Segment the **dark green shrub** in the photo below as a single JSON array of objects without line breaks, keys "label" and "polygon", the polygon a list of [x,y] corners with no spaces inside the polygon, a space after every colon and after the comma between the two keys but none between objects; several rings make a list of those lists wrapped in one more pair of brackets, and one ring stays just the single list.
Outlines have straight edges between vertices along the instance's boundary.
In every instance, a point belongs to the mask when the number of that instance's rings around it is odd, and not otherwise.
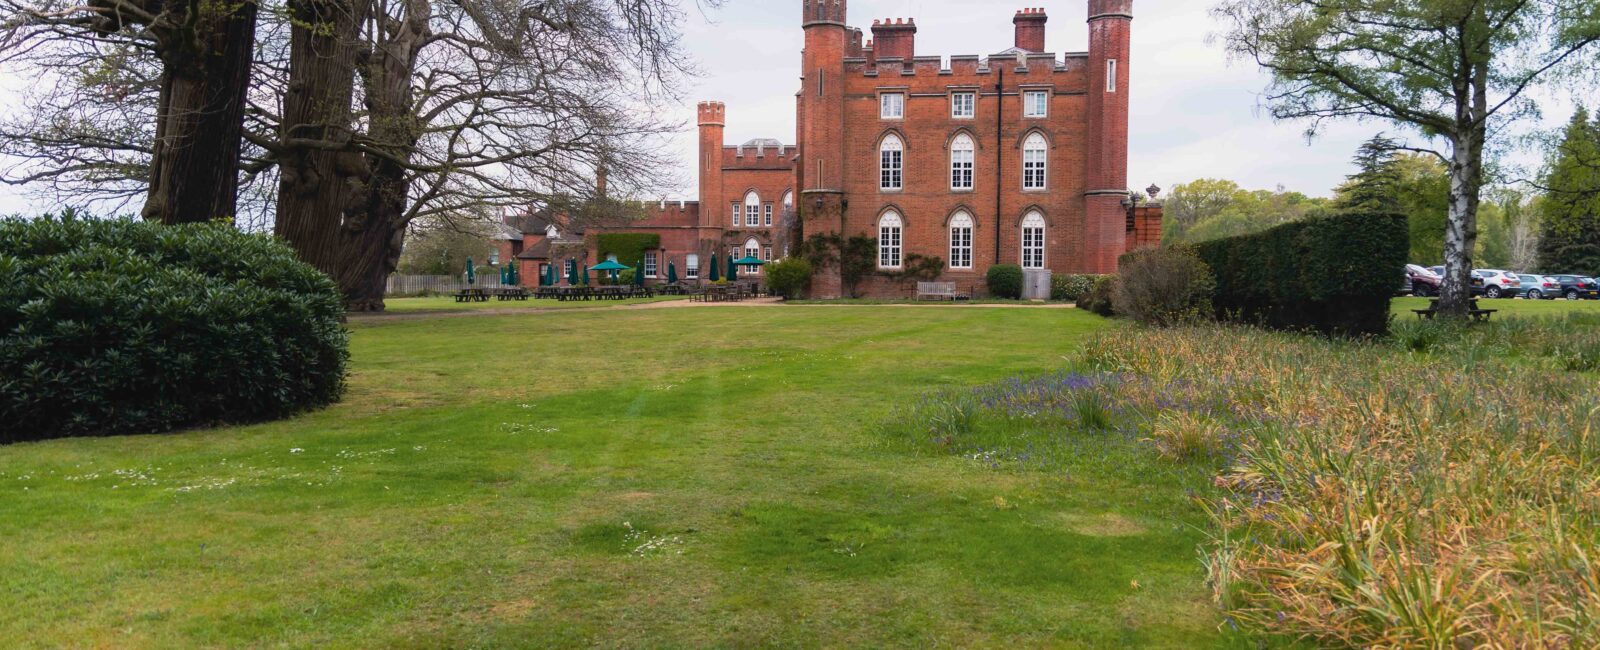
[{"label": "dark green shrub", "polygon": [[1102,275],[1095,278],[1089,291],[1079,298],[1077,304],[1079,308],[1107,318],[1115,315],[1113,303],[1113,294],[1116,282],[1116,276]]},{"label": "dark green shrub", "polygon": [[84,220],[70,216],[0,221],[0,442],[66,437],[160,432],[190,426],[280,418],[337,401],[344,388],[347,343],[342,297],[330,278],[297,260],[290,248],[267,236],[244,234],[224,224],[165,226],[125,220]]},{"label": "dark green shrub", "polygon": [[1102,276],[1090,274],[1056,274],[1052,276],[1052,284],[1051,299],[1057,301],[1076,302],[1093,289],[1095,282]]},{"label": "dark green shrub", "polygon": [[1003,264],[991,266],[987,272],[986,281],[990,296],[998,298],[1020,299],[1024,280],[1024,273],[1019,265]]},{"label": "dark green shrub", "polygon": [[1209,268],[1187,247],[1167,247],[1141,250],[1122,257],[1120,265],[1118,279],[1113,286],[1112,301],[1115,313],[1147,325],[1169,326],[1209,319],[1215,281]]},{"label": "dark green shrub", "polygon": [[1384,334],[1388,331],[1391,298],[1400,284],[1409,249],[1409,232],[1405,216],[1392,214],[1343,214],[1309,219],[1279,226],[1253,235],[1215,240],[1196,245],[1198,256],[1212,269],[1218,285],[1212,302],[1219,318],[1285,330],[1309,330],[1338,335]]},{"label": "dark green shrub", "polygon": [[787,298],[801,298],[804,294],[809,285],[813,271],[810,263],[803,258],[791,257],[779,261],[767,266],[764,270],[768,287],[772,292]]}]

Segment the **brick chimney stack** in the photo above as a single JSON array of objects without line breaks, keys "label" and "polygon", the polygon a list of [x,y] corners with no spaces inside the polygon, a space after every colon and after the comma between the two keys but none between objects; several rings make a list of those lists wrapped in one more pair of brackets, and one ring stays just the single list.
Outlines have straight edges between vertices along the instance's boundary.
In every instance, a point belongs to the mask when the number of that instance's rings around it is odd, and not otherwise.
[{"label": "brick chimney stack", "polygon": [[1015,29],[1015,46],[1020,49],[1036,53],[1045,52],[1047,15],[1043,8],[1029,8],[1018,11],[1014,19]]},{"label": "brick chimney stack", "polygon": [[898,58],[909,60],[915,57],[915,36],[917,29],[914,19],[896,19],[875,20],[872,27],[875,57],[879,59],[888,58]]}]

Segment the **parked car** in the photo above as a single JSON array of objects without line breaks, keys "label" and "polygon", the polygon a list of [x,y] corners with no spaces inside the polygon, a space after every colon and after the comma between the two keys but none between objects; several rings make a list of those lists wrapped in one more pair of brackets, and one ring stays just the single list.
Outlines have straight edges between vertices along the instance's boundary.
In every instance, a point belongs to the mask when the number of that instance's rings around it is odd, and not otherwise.
[{"label": "parked car", "polygon": [[1522,289],[1522,282],[1519,276],[1502,270],[1488,269],[1474,270],[1474,274],[1480,274],[1484,282],[1484,296],[1491,299],[1508,298],[1518,295]]},{"label": "parked car", "polygon": [[1428,269],[1416,264],[1407,264],[1405,268],[1405,277],[1401,292],[1420,297],[1438,296],[1442,283],[1442,275],[1434,273]]},{"label": "parked car", "polygon": [[[1485,279],[1481,272],[1477,270],[1473,270],[1470,275],[1471,285],[1470,292],[1473,297],[1485,295]],[[1442,285],[1445,266],[1431,266],[1424,269],[1440,279],[1440,285],[1436,285],[1433,295],[1438,295],[1438,288]]]},{"label": "parked car", "polygon": [[1561,283],[1554,277],[1526,274],[1518,276],[1521,281],[1521,286],[1516,295],[1530,300],[1555,299],[1563,294]]},{"label": "parked car", "polygon": [[1593,278],[1569,275],[1558,275],[1550,278],[1558,283],[1560,295],[1568,300],[1591,299],[1600,299],[1600,283]]}]

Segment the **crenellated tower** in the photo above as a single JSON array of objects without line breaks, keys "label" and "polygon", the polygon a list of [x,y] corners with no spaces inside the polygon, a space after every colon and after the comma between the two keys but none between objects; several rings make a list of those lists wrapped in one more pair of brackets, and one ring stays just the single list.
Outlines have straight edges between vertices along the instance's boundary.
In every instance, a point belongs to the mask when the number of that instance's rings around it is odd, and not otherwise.
[{"label": "crenellated tower", "polygon": [[1088,0],[1088,102],[1087,149],[1085,156],[1086,249],[1092,252],[1086,263],[1094,273],[1115,273],[1120,253],[1126,249],[1126,211],[1122,202],[1128,197],[1127,184],[1130,67],[1129,60],[1133,0]]},{"label": "crenellated tower", "polygon": [[726,108],[722,102],[708,101],[698,104],[699,150],[698,162],[700,211],[698,224],[700,229],[699,240],[719,240],[722,226],[726,221],[727,202],[724,198],[722,153],[726,121]]},{"label": "crenellated tower", "polygon": [[[802,189],[798,202],[805,236],[845,232],[844,180],[846,172],[844,142],[844,60],[860,33],[847,26],[847,0],[801,0],[804,38],[800,100],[800,158],[797,175]],[[839,273],[835,270],[817,273],[811,293],[820,297],[837,297],[841,292]]]}]

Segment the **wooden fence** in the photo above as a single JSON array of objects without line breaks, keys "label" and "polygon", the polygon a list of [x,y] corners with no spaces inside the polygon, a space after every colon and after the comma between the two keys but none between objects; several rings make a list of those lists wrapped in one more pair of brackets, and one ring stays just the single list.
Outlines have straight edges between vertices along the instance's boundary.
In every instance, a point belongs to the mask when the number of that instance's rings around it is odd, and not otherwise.
[{"label": "wooden fence", "polygon": [[386,287],[386,295],[392,297],[434,294],[450,294],[466,288],[492,289],[503,288],[507,286],[501,283],[498,272],[491,267],[487,275],[481,274],[476,277],[476,284],[468,285],[463,276],[431,275],[403,275],[397,274],[389,276]]}]

